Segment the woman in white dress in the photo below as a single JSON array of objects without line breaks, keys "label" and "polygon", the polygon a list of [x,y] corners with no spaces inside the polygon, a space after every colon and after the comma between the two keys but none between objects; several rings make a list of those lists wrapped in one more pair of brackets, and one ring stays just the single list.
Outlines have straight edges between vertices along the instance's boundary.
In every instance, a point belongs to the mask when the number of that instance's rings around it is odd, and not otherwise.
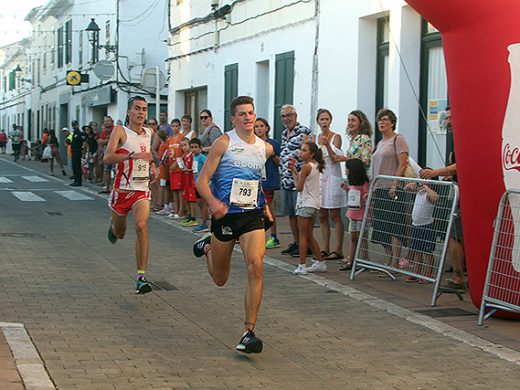
[{"label": "woman in white dress", "polygon": [[[322,239],[322,254],[325,260],[338,260],[343,259],[343,246],[344,226],[341,214],[341,208],[347,205],[346,193],[341,187],[343,180],[340,163],[334,161],[334,156],[344,154],[341,150],[342,143],[342,139],[340,135],[330,130],[330,125],[333,117],[328,109],[319,109],[317,113],[316,119],[321,131],[314,137],[317,145],[321,148],[325,163],[325,167],[320,179],[320,209],[319,214]],[[332,221],[335,229],[336,243],[335,249],[330,252],[330,232],[329,217]]]}]

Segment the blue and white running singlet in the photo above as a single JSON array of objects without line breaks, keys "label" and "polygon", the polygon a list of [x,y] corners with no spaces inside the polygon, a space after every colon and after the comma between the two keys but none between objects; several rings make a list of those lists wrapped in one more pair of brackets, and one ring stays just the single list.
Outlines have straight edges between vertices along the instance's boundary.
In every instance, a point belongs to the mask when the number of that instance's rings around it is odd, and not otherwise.
[{"label": "blue and white running singlet", "polygon": [[229,143],[226,151],[223,155],[217,168],[211,179],[214,196],[229,207],[228,213],[238,213],[261,209],[265,208],[265,197],[261,187],[261,181],[265,176],[266,146],[264,141],[255,136],[255,144],[249,144],[243,141],[234,130],[225,133],[229,138]]}]

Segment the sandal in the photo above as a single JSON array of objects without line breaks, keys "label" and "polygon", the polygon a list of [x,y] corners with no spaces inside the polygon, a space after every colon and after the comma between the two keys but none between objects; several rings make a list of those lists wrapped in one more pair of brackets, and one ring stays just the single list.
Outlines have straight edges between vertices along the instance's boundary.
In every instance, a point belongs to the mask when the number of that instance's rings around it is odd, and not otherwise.
[{"label": "sandal", "polygon": [[329,256],[329,252],[325,251],[322,250],[321,253],[322,257],[324,258]]},{"label": "sandal", "polygon": [[326,256],[324,256],[324,260],[340,260],[344,258],[342,254],[338,254],[336,251],[332,251],[331,253]]},{"label": "sandal", "polygon": [[466,284],[464,283],[455,283],[451,280],[447,280],[447,284],[443,287],[446,287],[453,290],[462,291],[466,291]]},{"label": "sandal", "polygon": [[352,263],[348,263],[348,262],[343,265],[344,266],[339,267],[339,271],[347,271],[352,269]]}]

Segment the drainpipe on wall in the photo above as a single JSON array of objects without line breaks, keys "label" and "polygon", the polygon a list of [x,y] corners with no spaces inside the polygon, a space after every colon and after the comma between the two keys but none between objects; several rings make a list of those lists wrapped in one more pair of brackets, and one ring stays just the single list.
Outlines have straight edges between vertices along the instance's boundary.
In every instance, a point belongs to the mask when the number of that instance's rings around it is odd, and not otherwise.
[{"label": "drainpipe on wall", "polygon": [[320,15],[320,0],[315,0],[315,37],[313,58],[312,69],[311,92],[310,113],[310,118],[309,122],[311,131],[314,133],[316,128],[315,114],[318,108],[317,106],[318,92],[319,83],[318,64],[319,33]]}]

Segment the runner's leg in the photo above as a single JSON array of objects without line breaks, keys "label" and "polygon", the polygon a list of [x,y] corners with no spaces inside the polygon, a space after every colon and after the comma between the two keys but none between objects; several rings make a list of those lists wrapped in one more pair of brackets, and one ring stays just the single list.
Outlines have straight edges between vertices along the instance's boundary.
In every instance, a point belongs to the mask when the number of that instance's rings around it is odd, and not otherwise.
[{"label": "runner's leg", "polygon": [[248,275],[248,284],[245,293],[244,299],[246,316],[245,323],[245,330],[253,330],[255,325],[262,298],[263,290],[262,276],[263,268],[263,260],[266,250],[264,240],[264,231],[259,229],[244,234],[240,236],[240,243],[243,253]]},{"label": "runner's leg", "polygon": [[112,210],[111,226],[113,234],[119,239],[123,239],[126,233],[126,224],[127,216],[121,216],[116,213]]},{"label": "runner's leg", "polygon": [[225,285],[229,277],[232,252],[235,244],[235,240],[228,241],[224,242],[219,240],[212,234],[211,241],[211,249],[206,254],[208,271],[215,284],[220,287]]},{"label": "runner's leg", "polygon": [[135,225],[137,237],[136,242],[136,254],[137,270],[146,270],[148,259],[149,246],[148,231],[148,219],[150,211],[150,202],[144,199],[139,201],[138,201],[131,207],[134,215]]}]

